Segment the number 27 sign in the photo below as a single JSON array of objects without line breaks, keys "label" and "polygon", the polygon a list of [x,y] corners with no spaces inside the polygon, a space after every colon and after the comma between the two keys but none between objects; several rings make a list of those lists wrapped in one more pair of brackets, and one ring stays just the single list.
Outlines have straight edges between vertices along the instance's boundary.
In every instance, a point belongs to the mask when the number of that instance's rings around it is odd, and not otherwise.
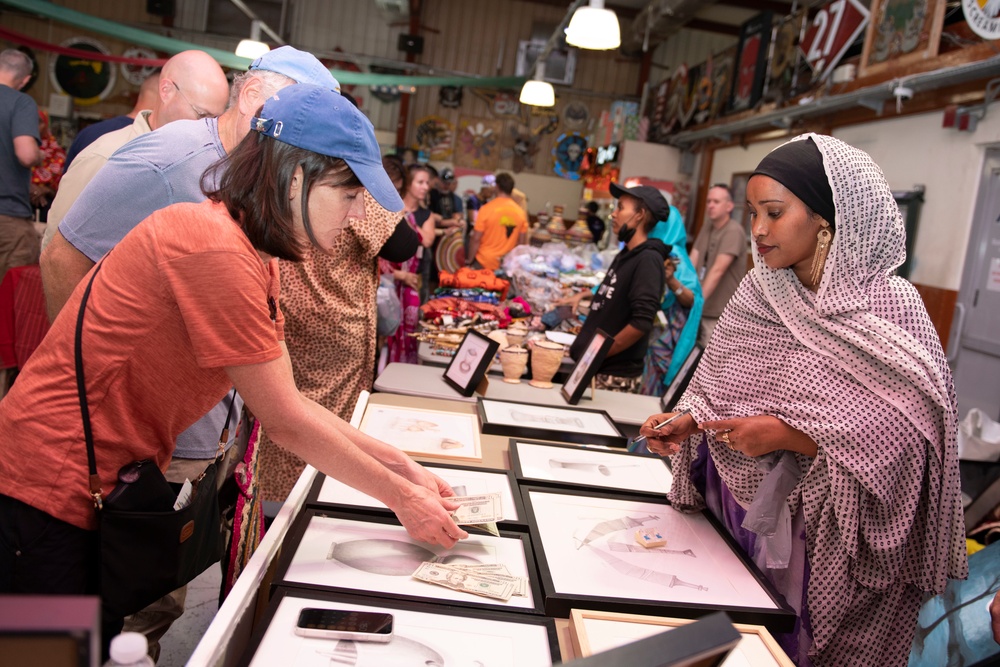
[{"label": "number 27 sign", "polygon": [[857,0],[833,0],[819,9],[801,42],[800,47],[815,75],[815,80],[825,79],[837,64],[868,23],[869,13],[866,7]]}]

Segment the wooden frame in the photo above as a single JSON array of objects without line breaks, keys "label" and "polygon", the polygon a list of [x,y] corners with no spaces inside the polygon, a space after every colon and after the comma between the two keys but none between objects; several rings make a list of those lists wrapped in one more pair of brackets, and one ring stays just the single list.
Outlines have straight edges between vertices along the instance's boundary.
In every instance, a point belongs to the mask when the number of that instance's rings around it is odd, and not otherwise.
[{"label": "wooden frame", "polygon": [[[859,78],[879,74],[892,69],[905,67],[913,63],[933,58],[938,54],[946,4],[946,0],[872,0],[870,10],[870,22],[867,29],[859,69]],[[895,51],[897,41],[900,48],[907,51]]]},{"label": "wooden frame", "polygon": [[[668,459],[658,456],[541,442],[510,438],[508,448],[512,471],[519,483],[568,488],[579,488],[593,490],[597,487],[663,499],[668,492],[673,480]],[[621,477],[621,482],[616,483],[614,469],[624,466],[637,469]],[[549,455],[556,457],[545,461]]]},{"label": "wooden frame", "polygon": [[[541,614],[543,600],[535,572],[534,555],[527,534],[501,530],[499,537],[475,533],[449,550],[418,542],[410,537],[394,517],[370,515],[307,508],[301,512],[287,537],[275,571],[273,584],[298,589],[318,590],[421,602],[428,602],[525,614]],[[514,596],[506,602],[446,588],[412,579],[407,571],[433,558],[444,564],[451,562],[500,562],[514,575],[529,578],[529,594],[525,597]]]},{"label": "wooden frame", "polygon": [[[569,624],[571,637],[576,655],[586,657],[611,649],[615,646],[607,642],[608,637],[599,637],[588,631],[588,621],[605,621],[616,624],[639,626],[630,634],[628,638],[653,635],[665,629],[672,629],[693,623],[693,619],[685,619],[578,609],[570,610]],[[794,664],[768,630],[761,625],[732,624],[743,637],[738,645],[733,649],[733,653],[743,653],[747,663],[759,667],[794,667]],[[767,654],[761,652],[766,649]]]},{"label": "wooden frame", "polygon": [[[724,611],[733,621],[765,626],[773,632],[790,632],[797,616],[719,522],[707,511],[684,515],[668,505],[667,500],[613,493],[606,490],[588,491],[521,486],[543,594],[546,615],[564,617],[575,608],[696,618],[713,611]],[[635,543],[633,533],[640,528],[654,528],[668,538],[666,546],[647,549]]]},{"label": "wooden frame", "polygon": [[474,415],[392,405],[368,404],[358,429],[365,433],[394,446],[411,455],[453,461],[482,462],[482,451],[478,425]]},{"label": "wooden frame", "polygon": [[561,389],[562,397],[571,405],[576,405],[579,401],[603,362],[614,342],[614,338],[598,328],[593,337],[588,343],[581,357]]},{"label": "wooden frame", "polygon": [[463,396],[468,397],[474,393],[489,369],[501,344],[470,327],[444,372],[443,377],[446,383],[457,391]]},{"label": "wooden frame", "polygon": [[[463,654],[432,662],[439,664],[468,659],[472,652],[487,651],[497,661],[503,649],[509,650],[507,666],[557,664],[561,659],[555,621],[547,617],[407,602],[393,599],[374,599],[343,594],[278,587],[237,664],[245,667],[253,665],[297,664],[296,657],[308,656],[315,647],[336,656],[337,643],[330,640],[309,639],[294,634],[293,628],[298,612],[304,607],[341,608],[391,612],[394,617],[394,639],[387,644],[377,645],[366,642],[340,648],[358,651],[359,664],[387,664],[392,656],[386,656],[387,649],[420,653],[411,656],[403,655],[400,664],[424,664],[425,660],[439,651],[456,651],[458,643],[474,644],[470,652],[468,645]],[[445,646],[431,644],[427,636],[436,631],[446,633]],[[492,637],[500,639],[500,645],[482,645]],[[503,634],[504,628],[509,628],[511,635]],[[404,639],[394,647],[393,643],[398,638]]]},{"label": "wooden frame", "polygon": [[[499,490],[502,504],[505,510],[504,519],[498,523],[499,529],[521,531],[527,530],[524,508],[517,481],[513,471],[488,469],[438,463],[424,463],[424,467],[437,475],[455,488],[458,495],[476,495]],[[391,510],[378,500],[326,475],[318,474],[306,498],[307,506],[321,509],[345,511],[381,515],[392,515]],[[459,492],[458,484],[466,485],[465,493]]]},{"label": "wooden frame", "polygon": [[628,440],[605,411],[579,408],[563,408],[556,406],[540,406],[530,403],[479,398],[476,403],[482,433],[487,434],[575,443],[604,445],[623,448],[627,446]]}]

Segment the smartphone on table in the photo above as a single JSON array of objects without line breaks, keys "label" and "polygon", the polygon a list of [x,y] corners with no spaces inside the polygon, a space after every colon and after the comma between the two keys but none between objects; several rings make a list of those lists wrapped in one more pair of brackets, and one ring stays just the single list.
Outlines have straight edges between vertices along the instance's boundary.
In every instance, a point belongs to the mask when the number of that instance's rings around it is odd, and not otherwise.
[{"label": "smartphone on table", "polygon": [[378,642],[389,642],[393,635],[393,615],[388,613],[314,608],[304,608],[300,612],[295,631],[299,635],[306,637]]}]

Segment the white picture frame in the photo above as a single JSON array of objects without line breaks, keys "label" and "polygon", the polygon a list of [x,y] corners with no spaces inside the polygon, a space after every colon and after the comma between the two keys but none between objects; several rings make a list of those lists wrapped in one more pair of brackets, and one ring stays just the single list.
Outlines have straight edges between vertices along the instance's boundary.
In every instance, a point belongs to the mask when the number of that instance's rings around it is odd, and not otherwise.
[{"label": "white picture frame", "polygon": [[[457,495],[480,495],[499,492],[504,519],[498,525],[511,529],[522,529],[526,527],[522,501],[514,474],[507,470],[480,469],[448,464],[426,463],[424,467],[441,478],[451,486]],[[331,507],[352,508],[383,513],[389,511],[388,507],[379,500],[327,475],[319,474],[306,500],[307,505],[314,507]]]},{"label": "white picture frame", "polygon": [[591,488],[597,487],[664,498],[671,488],[673,477],[666,459],[658,456],[636,454],[620,451],[545,443],[511,438],[508,447],[513,471],[518,480],[533,484]]},{"label": "white picture frame", "polygon": [[411,455],[445,460],[482,462],[482,454],[479,427],[476,415],[369,403],[359,426],[359,430],[377,439],[394,446]]},{"label": "white picture frame", "polygon": [[[523,613],[541,613],[541,598],[535,578],[532,548],[525,534],[506,531],[499,536],[475,533],[448,549],[415,541],[393,517],[353,515],[349,513],[310,509],[303,512],[289,537],[275,577],[281,584],[294,587],[361,593],[372,596],[490,608]],[[433,560],[442,564],[461,563],[503,564],[512,575],[529,578],[528,594],[504,601],[451,589],[415,579],[411,576],[421,563]]]},{"label": "white picture frame", "polygon": [[[663,501],[598,491],[589,491],[521,486],[548,616],[566,616],[571,608],[585,608],[632,613],[653,613],[690,618],[715,610],[725,611],[733,621],[763,625],[776,632],[789,632],[795,624],[795,613],[708,512],[682,514]],[[663,547],[646,548],[636,543],[635,532],[641,529],[654,529],[668,540]]]},{"label": "white picture frame", "polygon": [[482,433],[488,434],[586,444],[595,444],[625,448],[628,439],[618,428],[607,413],[601,410],[561,407],[511,401],[504,401],[479,397],[477,401],[477,412]]},{"label": "white picture frame", "polygon": [[[372,600],[348,595],[281,588],[276,591],[241,660],[240,665],[252,667],[270,667],[274,665],[294,665],[306,667],[327,667],[340,661],[360,667],[382,667],[388,664],[473,664],[484,655],[489,655],[491,667],[519,667],[526,665],[550,666],[559,662],[559,648],[554,619],[538,616],[504,614],[485,610],[461,609],[392,600]],[[294,632],[299,612],[305,608],[315,608],[389,613],[393,615],[394,637],[387,643],[351,642],[303,637]]]},{"label": "white picture frame", "polygon": [[[569,626],[575,652],[580,657],[589,657],[662,632],[692,623],[694,619],[686,619],[591,610],[573,609],[570,613]],[[794,664],[765,626],[759,625],[733,624],[741,636],[740,641],[721,664],[721,667],[794,667]]]}]

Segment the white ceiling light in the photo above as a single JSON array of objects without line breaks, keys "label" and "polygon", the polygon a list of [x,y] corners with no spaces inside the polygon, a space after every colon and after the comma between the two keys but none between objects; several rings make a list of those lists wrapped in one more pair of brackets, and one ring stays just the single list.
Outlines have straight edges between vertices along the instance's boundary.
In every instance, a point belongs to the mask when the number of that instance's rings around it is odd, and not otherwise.
[{"label": "white ceiling light", "polygon": [[238,56],[254,60],[266,53],[270,50],[269,45],[261,41],[261,27],[262,21],[255,19],[251,21],[251,38],[241,40],[234,53]]},{"label": "white ceiling light", "polygon": [[544,80],[545,70],[545,61],[539,61],[536,65],[534,78],[525,82],[520,93],[519,99],[520,103],[533,106],[550,107],[554,106],[555,102],[555,95],[553,86]]},{"label": "white ceiling light", "polygon": [[589,6],[576,9],[568,26],[565,31],[567,44],[584,49],[603,50],[618,48],[621,42],[619,22],[614,11],[604,8],[604,0],[589,0]]}]

